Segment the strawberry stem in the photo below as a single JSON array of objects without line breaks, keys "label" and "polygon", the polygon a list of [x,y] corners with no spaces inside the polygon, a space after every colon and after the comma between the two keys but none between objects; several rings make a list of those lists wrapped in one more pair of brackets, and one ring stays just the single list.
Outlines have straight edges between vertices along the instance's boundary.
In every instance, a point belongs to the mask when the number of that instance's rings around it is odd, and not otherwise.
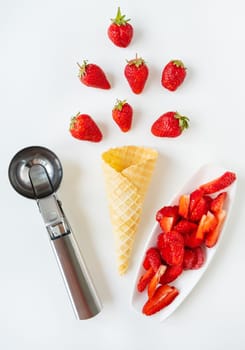
[{"label": "strawberry stem", "polygon": [[180,114],[176,112],[175,114],[175,118],[179,120],[179,125],[182,131],[185,129],[187,129],[189,127],[189,123],[190,119],[188,117],[180,115]]},{"label": "strawberry stem", "polygon": [[80,78],[84,76],[86,72],[86,68],[88,64],[88,62],[89,61],[85,60],[83,61],[83,65],[80,65],[77,61],[77,64],[79,68],[79,72],[78,77]]},{"label": "strawberry stem", "polygon": [[76,122],[77,117],[81,114],[80,113],[79,111],[75,116],[71,117],[70,125],[69,129],[72,130],[73,129]]},{"label": "strawberry stem", "polygon": [[186,69],[186,68],[181,60],[172,60],[172,62],[176,67],[180,67]]},{"label": "strawberry stem", "polygon": [[125,19],[125,15],[122,15],[121,12],[120,7],[118,7],[117,13],[115,18],[110,20],[112,21],[112,22],[120,26],[121,25],[126,25],[129,20],[130,22],[130,19]]},{"label": "strawberry stem", "polygon": [[126,103],[128,101],[124,100],[121,100],[117,99],[116,102],[115,106],[114,104],[114,109],[116,109],[120,111],[121,111],[123,107]]},{"label": "strawberry stem", "polygon": [[136,55],[135,59],[134,59],[128,61],[127,59],[127,63],[130,65],[135,65],[137,68],[140,67],[140,66],[145,64],[145,62],[143,58],[141,57],[138,58],[137,52]]}]

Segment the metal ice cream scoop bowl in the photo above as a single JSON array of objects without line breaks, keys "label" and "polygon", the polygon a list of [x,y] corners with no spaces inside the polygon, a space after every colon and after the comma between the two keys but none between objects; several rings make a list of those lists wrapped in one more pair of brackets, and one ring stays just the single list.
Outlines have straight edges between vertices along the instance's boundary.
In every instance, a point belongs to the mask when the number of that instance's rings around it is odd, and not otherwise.
[{"label": "metal ice cream scoop bowl", "polygon": [[78,246],[73,235],[72,230],[62,209],[61,203],[57,197],[56,192],[62,180],[63,172],[61,164],[57,156],[52,151],[43,147],[36,146],[25,148],[18,152],[10,162],[8,175],[11,184],[18,193],[28,198],[35,199],[37,203],[49,235],[50,241],[75,313],[77,319],[85,319],[93,317],[101,311],[102,306]]}]

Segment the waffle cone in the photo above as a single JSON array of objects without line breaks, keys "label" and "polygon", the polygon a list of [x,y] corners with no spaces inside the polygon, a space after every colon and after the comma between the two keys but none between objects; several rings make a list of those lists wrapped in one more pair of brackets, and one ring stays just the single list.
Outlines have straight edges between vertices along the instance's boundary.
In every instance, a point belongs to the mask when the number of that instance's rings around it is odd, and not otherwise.
[{"label": "waffle cone", "polygon": [[130,258],[136,233],[140,220],[145,195],[153,173],[157,157],[157,152],[150,148],[131,146],[124,146],[110,149],[102,154],[102,163],[105,179],[106,189],[108,200],[111,222],[114,234],[118,267],[119,274],[124,274],[128,268]]}]

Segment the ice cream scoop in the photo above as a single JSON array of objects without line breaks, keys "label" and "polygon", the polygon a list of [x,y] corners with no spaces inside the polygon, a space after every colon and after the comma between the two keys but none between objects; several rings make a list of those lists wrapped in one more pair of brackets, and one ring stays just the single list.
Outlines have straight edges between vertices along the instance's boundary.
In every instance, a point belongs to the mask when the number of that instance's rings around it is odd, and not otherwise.
[{"label": "ice cream scoop", "polygon": [[61,162],[53,152],[45,147],[34,146],[22,149],[14,156],[10,163],[8,173],[10,182],[15,190],[20,194],[28,198],[37,200],[36,201],[48,232],[51,244],[74,310],[75,314],[78,319],[87,319],[93,317],[101,311],[102,306],[76,241],[71,228],[63,211],[61,202],[57,198],[56,192],[60,185],[62,179],[63,173]]}]

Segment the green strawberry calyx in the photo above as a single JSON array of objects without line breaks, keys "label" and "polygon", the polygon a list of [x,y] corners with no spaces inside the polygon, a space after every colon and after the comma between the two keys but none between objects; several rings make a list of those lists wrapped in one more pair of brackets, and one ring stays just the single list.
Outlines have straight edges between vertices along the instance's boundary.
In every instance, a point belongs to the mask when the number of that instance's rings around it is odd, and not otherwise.
[{"label": "green strawberry calyx", "polygon": [[136,53],[136,58],[128,61],[127,59],[127,63],[130,65],[134,65],[138,68],[142,65],[146,64],[145,63],[144,59],[142,57],[138,57]]},{"label": "green strawberry calyx", "polygon": [[88,61],[86,60],[84,60],[82,65],[80,65],[77,61],[77,64],[79,68],[79,72],[78,77],[81,78],[85,75],[87,66],[88,65]]},{"label": "green strawberry calyx", "polygon": [[75,116],[71,117],[70,125],[69,129],[72,130],[73,130],[77,120],[77,118],[80,114],[80,112],[78,112]]},{"label": "green strawberry calyx", "polygon": [[180,115],[177,111],[174,116],[175,118],[179,120],[179,126],[182,132],[185,128],[186,130],[189,126],[189,123],[190,119],[188,117]]},{"label": "green strawberry calyx", "polygon": [[117,99],[116,102],[116,104],[115,104],[113,109],[116,110],[117,110],[121,111],[123,107],[126,103],[128,101],[124,100],[121,100]]},{"label": "green strawberry calyx", "polygon": [[115,18],[110,20],[115,24],[120,25],[118,26],[122,25],[126,25],[128,21],[129,23],[130,19],[125,19],[125,15],[122,15],[121,12],[120,7],[118,7],[117,13]]},{"label": "green strawberry calyx", "polygon": [[172,60],[171,62],[177,67],[186,69],[186,68],[181,60]]}]

